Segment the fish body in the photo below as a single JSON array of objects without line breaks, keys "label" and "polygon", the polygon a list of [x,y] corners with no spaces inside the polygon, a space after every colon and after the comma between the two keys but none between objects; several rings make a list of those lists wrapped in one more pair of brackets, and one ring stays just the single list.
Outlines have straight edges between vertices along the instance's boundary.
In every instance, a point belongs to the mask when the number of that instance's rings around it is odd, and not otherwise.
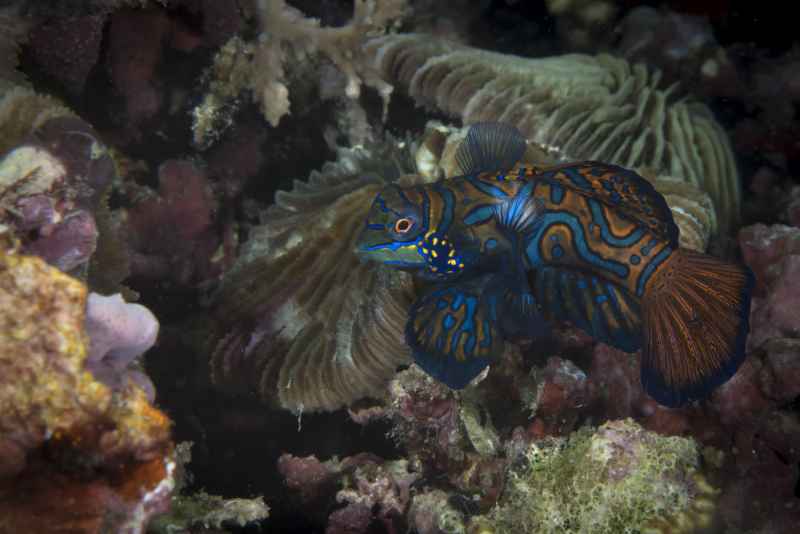
[{"label": "fish body", "polygon": [[567,320],[599,340],[630,353],[642,349],[642,382],[648,392],[662,404],[675,406],[703,396],[732,375],[743,359],[753,278],[746,268],[678,248],[679,231],[664,199],[647,180],[630,170],[599,162],[582,162],[546,168],[519,162],[525,143],[515,131],[501,125],[474,126],[458,155],[464,175],[427,185],[404,188],[393,186],[377,196],[359,242],[359,254],[394,267],[409,270],[430,282],[431,289],[412,305],[405,334],[420,367],[454,388],[463,387],[499,354],[504,340],[520,335],[541,336],[553,323]]}]

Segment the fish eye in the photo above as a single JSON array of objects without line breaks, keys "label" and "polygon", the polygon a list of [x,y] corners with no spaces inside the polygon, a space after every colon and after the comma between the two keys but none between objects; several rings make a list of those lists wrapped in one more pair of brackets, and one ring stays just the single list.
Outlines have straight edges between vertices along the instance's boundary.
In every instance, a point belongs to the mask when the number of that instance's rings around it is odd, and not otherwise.
[{"label": "fish eye", "polygon": [[413,225],[413,221],[408,218],[402,218],[397,220],[394,227],[394,231],[397,233],[402,234],[406,233],[412,229]]}]

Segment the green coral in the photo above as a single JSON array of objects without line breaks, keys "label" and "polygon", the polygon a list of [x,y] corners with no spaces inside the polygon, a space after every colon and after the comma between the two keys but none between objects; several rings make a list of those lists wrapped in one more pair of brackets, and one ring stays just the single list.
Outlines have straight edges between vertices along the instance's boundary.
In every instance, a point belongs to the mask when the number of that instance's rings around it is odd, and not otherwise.
[{"label": "green coral", "polygon": [[707,522],[714,507],[706,496],[714,492],[698,474],[699,452],[695,442],[681,437],[666,437],[647,431],[629,419],[609,422],[597,429],[584,428],[572,434],[568,440],[550,440],[531,445],[525,455],[521,467],[512,471],[503,498],[487,517],[480,518],[481,532],[508,533],[532,532],[539,533],[629,533],[648,532],[660,525],[686,522],[696,525]]}]

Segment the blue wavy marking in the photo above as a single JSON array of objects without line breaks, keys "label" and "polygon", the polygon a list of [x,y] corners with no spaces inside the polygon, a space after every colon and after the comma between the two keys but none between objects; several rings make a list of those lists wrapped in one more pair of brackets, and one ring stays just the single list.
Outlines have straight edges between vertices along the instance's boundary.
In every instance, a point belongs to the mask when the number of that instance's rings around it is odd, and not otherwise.
[{"label": "blue wavy marking", "polygon": [[454,204],[455,200],[453,192],[448,188],[440,184],[436,184],[433,188],[442,198],[444,205],[442,216],[438,227],[438,231],[445,234],[449,228],[453,220]]},{"label": "blue wavy marking", "polygon": [[451,308],[453,311],[457,311],[460,309],[464,302],[465,298],[463,294],[459,292],[460,293],[457,293],[452,303],[451,304]]},{"label": "blue wavy marking", "polygon": [[466,178],[469,183],[486,195],[495,198],[507,198],[508,196],[505,191],[491,184],[485,182],[478,178],[473,176],[470,176]]},{"label": "blue wavy marking", "polygon": [[484,223],[491,219],[495,215],[495,210],[494,206],[484,204],[475,207],[466,214],[463,221],[467,226]]},{"label": "blue wavy marking", "polygon": [[660,264],[670,256],[673,250],[670,246],[666,246],[655,256],[652,259],[645,268],[641,272],[637,281],[636,295],[640,297],[643,295],[645,285],[656,269]]},{"label": "blue wavy marking", "polygon": [[[452,339],[449,352],[460,360],[459,356],[470,357],[473,355],[475,345],[474,324],[474,316],[477,305],[477,298],[473,297],[466,297],[466,309],[463,320],[460,327]],[[459,355],[457,351],[459,342],[462,335],[469,336],[466,343],[464,344],[463,355]],[[457,298],[461,297],[463,300],[463,296],[459,293]]]},{"label": "blue wavy marking", "polygon": [[573,184],[577,187],[584,190],[592,190],[593,188],[591,183],[581,174],[579,170],[573,167],[566,167],[559,170],[568,177]]},{"label": "blue wavy marking", "polygon": [[539,246],[544,233],[554,224],[565,224],[572,230],[574,246],[579,258],[592,266],[607,271],[623,279],[629,275],[629,268],[620,262],[605,259],[590,249],[587,243],[586,236],[578,218],[571,214],[559,211],[555,212],[550,211],[543,215],[539,229],[531,236],[525,249],[528,259],[533,267],[541,266],[544,262],[539,251]]},{"label": "blue wavy marking", "polygon": [[[381,243],[361,248],[365,251],[370,251],[388,249],[394,251],[409,246],[409,241],[391,241],[393,242]],[[390,265],[392,262],[383,262]]]},{"label": "blue wavy marking", "polygon": [[450,329],[456,324],[456,320],[454,316],[450,313],[446,314],[442,321],[442,326],[445,331],[449,330]]},{"label": "blue wavy marking", "polygon": [[629,247],[636,243],[641,239],[645,232],[643,228],[634,228],[627,236],[618,237],[613,234],[608,226],[608,222],[602,211],[602,206],[600,202],[594,199],[586,199],[592,215],[592,221],[600,227],[601,236],[604,242],[609,245],[615,247]]},{"label": "blue wavy marking", "polygon": [[385,201],[380,194],[378,194],[375,199],[375,203],[380,207],[381,211],[386,212],[392,211],[393,213],[397,213],[392,210],[390,210],[387,206]]},{"label": "blue wavy marking", "polygon": [[644,246],[640,249],[641,254],[645,256],[649,255],[653,248],[657,245],[658,241],[654,238],[653,238]]},{"label": "blue wavy marking", "polygon": [[483,324],[483,329],[485,333],[485,337],[480,343],[480,347],[487,348],[491,347],[492,341],[491,329],[491,325],[488,319],[484,319]]},{"label": "blue wavy marking", "polygon": [[552,203],[557,205],[562,202],[565,194],[564,189],[560,184],[554,183],[549,183],[550,189],[550,199]]}]

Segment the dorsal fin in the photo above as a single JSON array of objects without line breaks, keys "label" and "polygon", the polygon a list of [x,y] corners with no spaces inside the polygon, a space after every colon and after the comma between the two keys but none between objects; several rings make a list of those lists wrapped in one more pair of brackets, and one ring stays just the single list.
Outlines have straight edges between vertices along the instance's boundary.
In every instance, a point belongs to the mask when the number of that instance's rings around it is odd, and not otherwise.
[{"label": "dorsal fin", "polygon": [[477,123],[471,126],[466,137],[458,149],[456,157],[460,172],[464,175],[510,169],[522,158],[527,146],[526,138],[514,127],[507,124],[487,122],[483,123]]}]

